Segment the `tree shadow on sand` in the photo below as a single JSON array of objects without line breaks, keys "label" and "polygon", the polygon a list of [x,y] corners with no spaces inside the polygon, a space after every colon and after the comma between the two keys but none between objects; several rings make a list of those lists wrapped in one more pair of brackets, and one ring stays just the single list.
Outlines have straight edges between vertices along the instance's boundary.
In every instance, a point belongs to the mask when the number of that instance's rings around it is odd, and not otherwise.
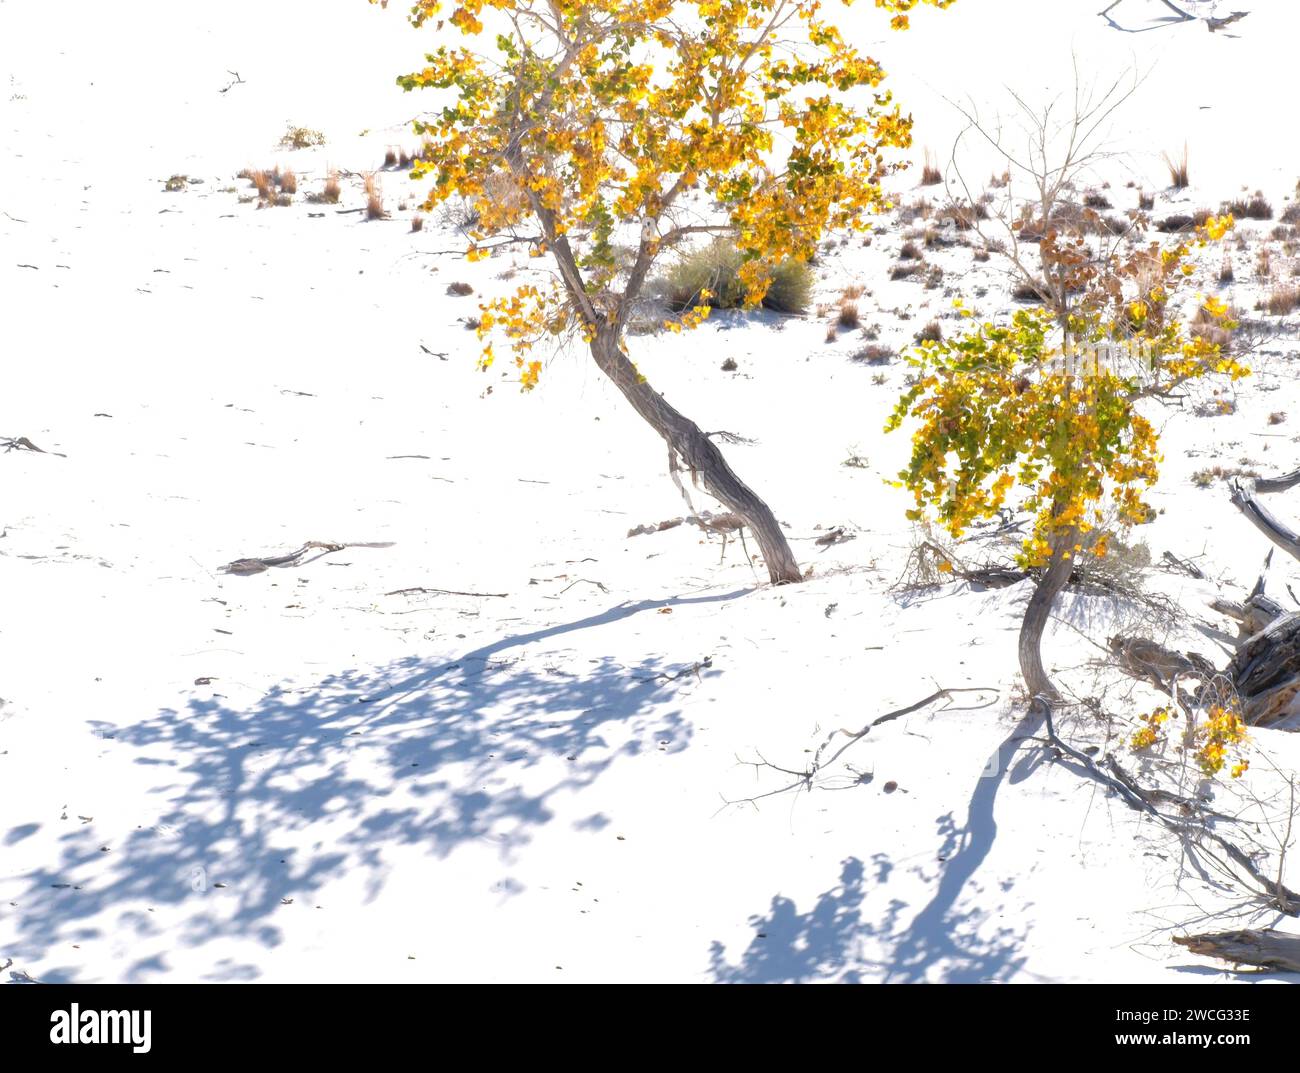
[{"label": "tree shadow on sand", "polygon": [[[1014,783],[1028,777],[1040,754],[1037,750],[1015,761],[1022,742],[1037,731],[1040,716],[1028,713],[990,758],[971,795],[965,824],[958,828],[949,816],[939,818],[939,856],[945,863],[932,899],[904,925],[906,903],[891,898],[882,910],[865,906],[872,894],[887,883],[893,867],[883,853],[873,856],[874,876],[857,857],[843,861],[838,885],[822,893],[813,907],[802,915],[789,897],[775,896],[766,915],[749,918],[756,935],[734,965],[726,960],[724,945],[715,940],[710,949],[710,975],[717,982],[937,982],[964,983],[1009,981],[1024,965],[1023,932],[991,921],[999,906],[960,901],[992,848],[998,831],[993,808],[1004,779]],[[877,952],[882,948],[889,952],[883,959]]]},{"label": "tree shadow on sand", "polygon": [[[488,841],[507,863],[555,813],[556,798],[594,783],[618,760],[652,750],[677,751],[689,745],[693,730],[674,701],[684,682],[667,680],[683,668],[647,658],[628,666],[608,656],[556,666],[556,656],[519,650],[576,631],[595,628],[665,606],[732,600],[744,592],[626,604],[568,624],[506,638],[435,666],[413,657],[383,667],[329,674],[305,689],[276,689],[250,706],[228,706],[220,697],[196,699],[133,724],[102,729],[157,770],[158,823],[139,827],[105,856],[91,826],[78,827],[63,839],[58,862],[27,874],[17,913],[23,957],[44,957],[61,944],[95,938],[105,924],[117,935],[148,937],[161,931],[148,907],[180,908],[184,920],[170,930],[187,946],[236,937],[274,947],[281,937],[272,917],[286,898],[306,902],[326,881],[363,875],[368,898],[383,888],[388,848],[408,844],[442,859],[466,843]],[[220,978],[252,978],[254,967],[229,963]],[[161,968],[146,959],[124,978],[150,976]]]}]

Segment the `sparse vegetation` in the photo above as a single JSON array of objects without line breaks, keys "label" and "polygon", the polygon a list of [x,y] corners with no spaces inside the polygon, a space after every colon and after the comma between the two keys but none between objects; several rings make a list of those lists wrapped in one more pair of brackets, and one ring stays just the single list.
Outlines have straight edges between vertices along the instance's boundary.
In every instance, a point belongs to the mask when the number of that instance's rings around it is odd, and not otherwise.
[{"label": "sparse vegetation", "polygon": [[1195,471],[1191,479],[1194,485],[1201,488],[1210,487],[1216,480],[1224,481],[1240,477],[1251,479],[1259,478],[1260,474],[1255,469],[1239,467],[1226,467],[1218,465]]},{"label": "sparse vegetation", "polygon": [[[682,310],[704,305],[722,309],[737,308],[744,305],[746,292],[741,273],[743,258],[735,244],[726,239],[720,239],[684,255],[669,271],[666,283],[666,297],[671,309]],[[786,313],[803,313],[809,307],[813,282],[812,271],[802,262],[791,257],[768,269],[770,285],[761,302],[762,307]]]},{"label": "sparse vegetation", "polygon": [[1238,218],[1248,218],[1258,220],[1268,220],[1273,218],[1273,207],[1261,192],[1257,192],[1249,199],[1239,198],[1223,204],[1222,211]]},{"label": "sparse vegetation", "polygon": [[860,322],[859,310],[857,302],[846,297],[841,303],[838,314],[837,323],[840,328],[850,330],[859,326]]},{"label": "sparse vegetation", "polygon": [[279,147],[285,149],[304,149],[325,144],[326,139],[320,131],[290,124],[284,136],[280,139]]},{"label": "sparse vegetation", "polygon": [[890,270],[890,279],[895,281],[907,278],[920,272],[923,266],[919,261],[908,261],[897,262]]},{"label": "sparse vegetation", "polygon": [[924,153],[924,159],[920,184],[921,186],[937,185],[943,181],[943,177],[930,150],[926,149]]},{"label": "sparse vegetation", "polygon": [[411,232],[418,232],[422,231],[424,223],[424,216],[418,215],[413,216],[411,222]]},{"label": "sparse vegetation", "polygon": [[889,347],[876,343],[870,343],[853,355],[851,360],[870,365],[881,365],[890,363],[895,356],[895,351]]},{"label": "sparse vegetation", "polygon": [[284,193],[290,195],[296,194],[298,189],[297,177],[292,170],[287,169],[280,175],[279,184],[280,190]]},{"label": "sparse vegetation", "polygon": [[1300,287],[1291,281],[1273,287],[1265,297],[1257,308],[1261,308],[1271,315],[1276,316],[1285,316],[1290,314],[1300,307]]},{"label": "sparse vegetation", "polygon": [[928,324],[923,327],[914,337],[917,343],[928,342],[942,343],[943,337],[942,328],[938,320],[931,320]]},{"label": "sparse vegetation", "polygon": [[472,295],[475,289],[468,283],[461,281],[457,281],[448,285],[445,292],[449,295],[462,297]]},{"label": "sparse vegetation", "polygon": [[1185,189],[1190,183],[1188,147],[1185,142],[1181,154],[1176,157],[1172,157],[1166,152],[1163,157],[1170,177],[1171,185],[1174,189]]},{"label": "sparse vegetation", "polygon": [[899,252],[899,256],[900,260],[918,260],[922,258],[922,254],[920,249],[913,241],[906,241]]}]

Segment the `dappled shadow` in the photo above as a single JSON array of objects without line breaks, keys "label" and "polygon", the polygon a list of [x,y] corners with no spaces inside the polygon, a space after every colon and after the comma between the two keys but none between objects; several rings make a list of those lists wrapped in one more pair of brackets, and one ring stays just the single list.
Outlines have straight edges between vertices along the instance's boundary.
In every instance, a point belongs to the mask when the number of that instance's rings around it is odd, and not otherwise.
[{"label": "dappled shadow", "polygon": [[895,897],[868,911],[865,901],[888,882],[893,867],[883,853],[871,858],[875,874],[869,878],[865,864],[856,858],[844,860],[838,885],[821,894],[811,910],[800,915],[794,902],[781,895],[774,897],[767,915],[749,918],[756,935],[734,965],[726,960],[724,945],[715,940],[710,949],[710,973],[719,982],[875,981],[972,983],[1009,981],[1024,964],[1022,930],[992,922],[997,906],[958,907],[962,895],[993,847],[997,832],[993,806],[1003,780],[1022,781],[1033,767],[1038,750],[1015,761],[1022,742],[1037,730],[1041,717],[1028,713],[990,758],[970,798],[965,823],[959,828],[950,814],[938,818],[939,859],[944,862],[937,887],[929,903],[900,927],[907,905]]},{"label": "dappled shadow", "polygon": [[[166,910],[177,943],[194,946],[219,938],[243,938],[271,947],[281,940],[273,916],[282,904],[309,902],[314,891],[340,876],[362,880],[369,899],[385,885],[388,850],[405,844],[442,859],[470,841],[488,845],[507,862],[555,815],[555,798],[590,785],[622,757],[686,748],[693,732],[674,699],[696,676],[668,681],[681,667],[646,658],[624,665],[611,656],[567,662],[553,650],[529,655],[528,646],[667,606],[734,599],[739,593],[625,604],[572,623],[509,637],[434,666],[414,657],[376,668],[328,674],[306,688],[277,688],[250,706],[230,706],[220,696],[193,699],[181,710],[164,710],[131,725],[100,728],[154,770],[159,822],[138,828],[106,855],[91,827],[81,826],[61,840],[60,859],[23,877],[26,889],[18,901],[18,933],[26,960],[44,956],[59,944],[95,938],[106,925],[118,937],[160,934],[153,909]],[[214,965],[214,979],[250,979],[256,969],[228,960]],[[129,979],[158,975],[166,967],[148,958],[123,969]]]}]

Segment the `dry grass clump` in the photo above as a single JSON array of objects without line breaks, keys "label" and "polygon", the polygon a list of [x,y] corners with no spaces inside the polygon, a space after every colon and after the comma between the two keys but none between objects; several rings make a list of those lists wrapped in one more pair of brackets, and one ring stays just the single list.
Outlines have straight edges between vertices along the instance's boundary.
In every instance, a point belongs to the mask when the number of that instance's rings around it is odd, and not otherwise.
[{"label": "dry grass clump", "polygon": [[1224,284],[1233,283],[1235,276],[1232,261],[1230,255],[1225,251],[1222,257],[1220,269],[1217,277],[1220,284]]},{"label": "dry grass clump", "polygon": [[938,168],[933,154],[927,149],[924,153],[924,160],[920,185],[924,186],[940,184],[944,178]]},{"label": "dry grass clump", "polygon": [[1016,301],[1040,303],[1044,301],[1046,290],[1046,284],[1021,281],[1012,289],[1011,298]]},{"label": "dry grass clump", "polygon": [[1224,203],[1221,211],[1231,213],[1234,217],[1261,220],[1268,220],[1273,218],[1273,209],[1271,205],[1261,192],[1257,191],[1250,199],[1240,198]]},{"label": "dry grass clump", "polygon": [[894,358],[895,354],[894,350],[884,345],[876,343],[870,343],[851,356],[851,360],[865,364],[877,366],[887,364]]},{"label": "dry grass clump", "polygon": [[828,326],[824,341],[828,344],[837,341],[838,336],[835,324],[833,323]]},{"label": "dry grass clump", "polygon": [[911,260],[907,261],[901,261],[893,266],[890,271],[890,279],[895,281],[907,278],[920,272],[923,266],[919,261]]},{"label": "dry grass clump", "polygon": [[986,262],[990,260],[990,251],[986,248],[981,247],[973,249],[973,259],[978,262]]},{"label": "dry grass clump", "polygon": [[385,219],[386,215],[383,205],[382,193],[374,172],[365,176],[364,187],[367,198],[366,209],[366,218],[370,220]]},{"label": "dry grass clump", "polygon": [[1185,189],[1189,184],[1188,148],[1185,142],[1180,156],[1172,157],[1167,153],[1163,154],[1163,158],[1169,173],[1172,187],[1176,189]]},{"label": "dry grass clump", "polygon": [[1213,210],[1206,208],[1197,208],[1192,214],[1180,213],[1172,214],[1157,222],[1156,229],[1163,233],[1178,233],[1203,225],[1210,216],[1214,215]]},{"label": "dry grass clump", "polygon": [[1295,311],[1300,305],[1300,287],[1291,281],[1274,287],[1257,307],[1275,316],[1285,316]]},{"label": "dry grass clump", "polygon": [[1269,413],[1268,422],[1269,425],[1279,425],[1283,423],[1287,420],[1287,414],[1283,411]]},{"label": "dry grass clump", "polygon": [[291,195],[296,194],[298,189],[297,177],[291,169],[287,169],[280,175],[279,186],[281,191],[286,194]]},{"label": "dry grass clump", "polygon": [[899,251],[899,256],[900,260],[920,260],[923,254],[913,241],[907,241]]},{"label": "dry grass clump", "polygon": [[338,173],[331,171],[327,177],[322,193],[322,199],[328,203],[334,204],[339,201],[341,193],[341,188]]},{"label": "dry grass clump", "polygon": [[1105,195],[1095,191],[1090,191],[1085,194],[1083,203],[1088,208],[1096,210],[1108,210],[1113,207],[1111,202]]},{"label": "dry grass clump", "polygon": [[271,198],[275,183],[274,173],[259,169],[249,172],[247,177],[256,189],[260,198],[266,200]]},{"label": "dry grass clump", "polygon": [[939,342],[943,341],[943,334],[941,326],[937,320],[932,320],[919,331],[914,337],[915,341],[919,343],[928,341]]},{"label": "dry grass clump", "polygon": [[383,168],[395,168],[398,164],[398,155],[396,150],[389,146],[385,152]]},{"label": "dry grass clump", "polygon": [[860,284],[850,284],[842,293],[842,299],[853,300],[862,296],[865,292],[865,287]]},{"label": "dry grass clump", "polygon": [[1300,225],[1300,202],[1295,202],[1287,206],[1280,218],[1282,223],[1292,225]]},{"label": "dry grass clump", "polygon": [[857,303],[854,299],[844,298],[840,305],[836,323],[845,330],[851,330],[859,326],[860,322],[859,308]]},{"label": "dry grass clump", "polygon": [[1155,200],[1155,195],[1152,193],[1147,193],[1139,189],[1138,194],[1138,206],[1141,211],[1149,211],[1154,208]]},{"label": "dry grass clump", "polygon": [[468,296],[473,294],[474,290],[472,286],[465,282],[458,281],[447,285],[446,294],[454,296]]},{"label": "dry grass clump", "polygon": [[419,232],[423,230],[424,218],[419,215],[412,216],[411,225],[411,232]]}]

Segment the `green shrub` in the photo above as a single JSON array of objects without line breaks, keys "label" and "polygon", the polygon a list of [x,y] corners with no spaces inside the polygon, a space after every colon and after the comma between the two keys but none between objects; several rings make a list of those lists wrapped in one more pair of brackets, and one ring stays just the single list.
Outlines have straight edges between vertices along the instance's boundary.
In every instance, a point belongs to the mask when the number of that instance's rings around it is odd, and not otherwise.
[{"label": "green shrub", "polygon": [[[663,289],[668,305],[678,310],[701,304],[700,295],[707,289],[713,296],[704,304],[723,309],[740,307],[745,299],[739,277],[743,255],[729,240],[720,239],[708,245],[686,254],[669,270]],[[801,261],[789,259],[771,268],[771,282],[762,304],[766,308],[785,313],[802,313],[808,308],[811,298],[813,279],[811,270]]]}]

